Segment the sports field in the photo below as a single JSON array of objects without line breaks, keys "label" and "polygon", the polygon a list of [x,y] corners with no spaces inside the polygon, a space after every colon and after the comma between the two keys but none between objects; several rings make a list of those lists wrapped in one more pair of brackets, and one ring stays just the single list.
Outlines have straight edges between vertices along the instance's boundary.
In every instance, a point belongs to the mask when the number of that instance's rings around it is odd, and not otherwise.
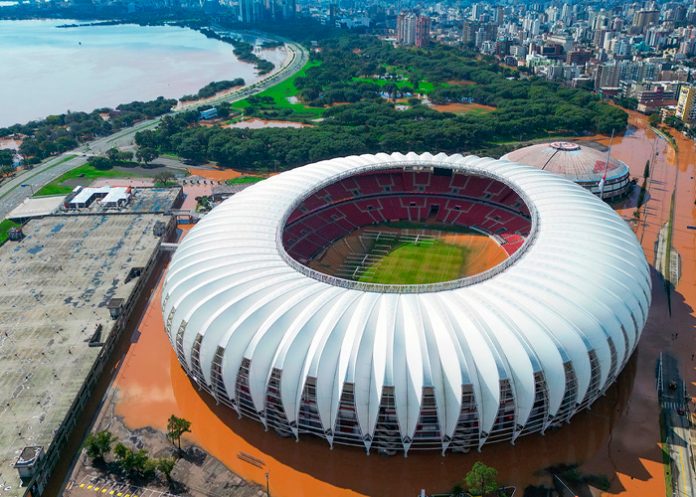
[{"label": "sports field", "polygon": [[419,241],[404,242],[363,272],[358,280],[363,282],[387,284],[425,284],[451,280],[459,278],[462,272],[462,268],[466,266],[469,250],[464,247],[448,244],[436,239],[427,239]]}]

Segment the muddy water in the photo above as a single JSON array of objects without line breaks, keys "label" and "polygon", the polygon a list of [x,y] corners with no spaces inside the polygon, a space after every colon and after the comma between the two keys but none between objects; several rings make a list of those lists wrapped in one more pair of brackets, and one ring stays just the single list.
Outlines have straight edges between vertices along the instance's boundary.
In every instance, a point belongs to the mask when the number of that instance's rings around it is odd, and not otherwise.
[{"label": "muddy water", "polygon": [[[482,460],[500,469],[500,481],[515,482],[521,485],[543,481],[545,475],[537,473],[550,464],[588,460],[605,443],[616,419],[626,408],[636,369],[634,360],[615,386],[589,411],[579,414],[571,425],[542,436],[532,436],[520,439],[514,448],[506,443],[486,447],[483,452],[466,455],[412,454],[407,458],[372,455],[366,456],[361,450],[342,448],[331,450],[323,441],[310,437],[302,438],[299,443],[291,439],[282,439],[274,432],[265,432],[260,424],[244,419],[239,419],[228,409],[216,406],[214,400],[196,388],[182,370],[163,332],[163,321],[157,300],[159,292],[153,299],[115,382],[118,393],[116,414],[124,417],[125,422],[132,428],[148,426],[164,429],[169,415],[173,413],[191,420],[193,429],[187,440],[203,447],[243,477],[264,484],[266,471],[270,473],[271,493],[279,497],[299,497],[368,495],[372,496],[415,495],[421,487],[429,491],[447,490],[465,474],[476,460]],[[260,468],[240,459],[242,453],[263,461]]]},{"label": "muddy water", "polygon": [[[669,197],[676,184],[676,206],[673,244],[682,256],[682,277],[671,296],[671,316],[660,277],[653,273],[653,303],[646,328],[637,351],[615,385],[588,411],[578,414],[569,425],[543,436],[535,435],[518,440],[514,448],[506,443],[485,447],[484,452],[465,455],[412,454],[406,459],[399,456],[388,458],[375,455],[365,456],[360,450],[340,448],[331,450],[320,440],[305,437],[298,443],[265,431],[257,423],[238,419],[228,409],[220,408],[206,395],[198,391],[182,371],[163,332],[163,321],[156,296],[133,338],[133,344],[114,382],[118,391],[117,412],[131,428],[150,426],[163,429],[170,414],[174,413],[192,420],[193,430],[188,439],[207,450],[245,478],[265,485],[265,473],[269,472],[271,493],[280,497],[329,497],[414,495],[421,487],[429,492],[446,491],[469,470],[474,461],[481,460],[499,469],[499,480],[523,488],[529,484],[549,482],[541,470],[549,465],[561,463],[584,463],[583,471],[607,475],[612,485],[610,495],[643,496],[664,495],[664,481],[659,444],[658,409],[655,387],[655,365],[661,351],[668,351],[679,357],[693,395],[694,371],[690,356],[694,349],[694,304],[696,300],[695,231],[686,229],[686,224],[695,225],[694,194],[694,169],[696,154],[692,143],[678,138],[680,151],[676,155],[662,140],[654,144],[658,153],[652,170],[649,199],[636,226],[637,234],[652,264],[658,231],[669,215]],[[642,176],[645,161],[651,156],[654,136],[641,115],[631,114],[632,130],[614,140],[613,155],[628,163],[634,176]],[[629,201],[618,209],[628,220],[635,209]],[[240,458],[244,453],[263,461],[260,468]],[[672,341],[671,332],[679,329],[678,339]],[[608,137],[593,137],[606,145]]]},{"label": "muddy water", "polygon": [[[694,363],[690,356],[696,349],[694,338],[696,323],[694,308],[696,304],[696,232],[685,227],[696,224],[696,211],[694,207],[694,174],[696,162],[696,149],[693,142],[672,131],[678,146],[678,153],[664,140],[659,138],[649,129],[646,116],[632,112],[629,121],[631,127],[625,135],[614,139],[611,154],[629,164],[631,175],[642,179],[645,162],[653,157],[647,203],[642,207],[640,221],[633,225],[650,264],[654,266],[659,229],[669,220],[671,192],[676,192],[672,246],[681,256],[681,278],[671,294],[671,310],[662,278],[653,271],[653,299],[649,318],[637,352],[638,369],[633,393],[625,416],[620,418],[609,442],[586,465],[586,469],[600,471],[604,468],[610,468],[619,476],[612,489],[615,493],[622,490],[624,495],[663,495],[665,490],[663,471],[659,449],[659,413],[655,384],[655,366],[661,352],[670,353],[679,359],[682,373],[688,381],[690,396],[694,397]],[[630,199],[617,207],[617,211],[628,221],[634,216],[636,194]],[[592,137],[606,146],[609,142],[609,137]],[[673,332],[679,333],[674,341],[671,337]]]}]

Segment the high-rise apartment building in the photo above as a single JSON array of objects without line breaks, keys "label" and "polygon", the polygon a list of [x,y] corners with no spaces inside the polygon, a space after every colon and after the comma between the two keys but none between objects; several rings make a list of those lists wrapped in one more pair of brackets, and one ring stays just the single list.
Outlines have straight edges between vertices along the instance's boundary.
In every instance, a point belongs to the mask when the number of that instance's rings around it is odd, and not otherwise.
[{"label": "high-rise apartment building", "polygon": [[397,43],[401,45],[414,45],[418,47],[422,47],[427,46],[430,40],[430,18],[426,16],[420,16],[413,13],[408,13],[402,12],[397,18],[397,27],[396,31],[397,37]]},{"label": "high-rise apartment building", "polygon": [[418,48],[427,46],[430,42],[430,31],[431,21],[428,16],[419,16],[416,22],[415,44]]},{"label": "high-rise apartment building", "polygon": [[657,10],[639,10],[634,15],[633,22],[633,26],[643,33],[650,25],[658,22],[660,12]]},{"label": "high-rise apartment building", "polygon": [[252,24],[264,21],[280,21],[295,18],[296,6],[295,0],[240,0],[239,5],[239,20],[242,22]]},{"label": "high-rise apartment building", "polygon": [[691,124],[696,120],[696,106],[694,105],[696,102],[696,88],[692,86],[685,86],[680,89],[679,96],[675,113],[676,117],[680,119],[686,123]]}]

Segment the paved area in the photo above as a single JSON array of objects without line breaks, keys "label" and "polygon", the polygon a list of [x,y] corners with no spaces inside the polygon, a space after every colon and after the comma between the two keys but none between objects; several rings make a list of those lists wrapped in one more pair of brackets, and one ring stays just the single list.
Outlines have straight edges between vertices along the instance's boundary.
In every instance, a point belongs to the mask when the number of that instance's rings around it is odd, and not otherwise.
[{"label": "paved area", "polygon": [[691,438],[689,405],[684,382],[680,374],[677,359],[669,354],[663,354],[658,364],[658,393],[665,426],[666,441],[669,451],[674,495],[681,497],[692,497],[696,496],[694,492],[696,483],[696,473],[693,466],[693,442]]},{"label": "paved area", "polygon": [[24,446],[42,446],[47,450],[67,415],[71,412],[73,402],[95,361],[113,325],[107,305],[112,298],[128,299],[139,280],[137,269],[146,267],[160,239],[152,233],[155,223],[166,218],[158,214],[109,215],[48,217],[31,221],[24,226],[25,238],[19,242],[7,241],[0,250],[0,373],[0,496],[21,495],[25,490],[18,487],[18,474],[12,466]]},{"label": "paved area", "polygon": [[168,492],[131,485],[126,483],[112,480],[107,480],[95,477],[85,477],[79,482],[72,482],[66,486],[66,491],[73,497],[95,497],[95,495],[113,497],[176,497],[175,495]]}]

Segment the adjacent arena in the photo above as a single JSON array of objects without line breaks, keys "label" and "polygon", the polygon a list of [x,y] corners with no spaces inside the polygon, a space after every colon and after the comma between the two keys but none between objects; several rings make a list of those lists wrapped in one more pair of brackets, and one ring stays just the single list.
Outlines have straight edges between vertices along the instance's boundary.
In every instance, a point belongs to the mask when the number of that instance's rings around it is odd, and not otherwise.
[{"label": "adjacent arena", "polygon": [[629,194],[631,189],[630,172],[628,166],[620,161],[607,156],[608,154],[587,146],[568,142],[553,142],[532,145],[518,149],[500,158],[536,167],[565,177],[575,182],[605,200],[610,201],[617,200]]},{"label": "adjacent arena", "polygon": [[564,178],[506,160],[412,153],[367,155],[328,160],[283,173],[247,189],[217,207],[190,232],[175,254],[163,285],[162,309],[169,338],[186,373],[218,401],[286,436],[315,435],[333,444],[351,445],[386,454],[423,450],[462,452],[562,425],[581,409],[588,407],[614,382],[637,345],[650,305],[650,271],[638,241],[624,221],[596,197]]}]

